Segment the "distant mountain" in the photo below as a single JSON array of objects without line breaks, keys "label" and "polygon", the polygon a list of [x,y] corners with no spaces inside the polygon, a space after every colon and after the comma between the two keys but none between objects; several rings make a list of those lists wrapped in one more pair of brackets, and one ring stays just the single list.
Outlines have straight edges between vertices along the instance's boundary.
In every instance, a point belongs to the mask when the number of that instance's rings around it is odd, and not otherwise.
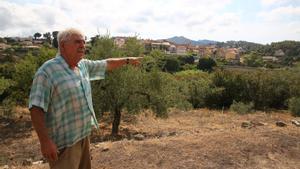
[{"label": "distant mountain", "polygon": [[[244,41],[227,41],[225,42],[221,42],[216,44],[217,47],[235,48],[241,48],[246,51],[244,52],[256,51],[263,48],[264,46],[264,45],[256,43]],[[271,55],[270,53],[269,55]]]},{"label": "distant mountain", "polygon": [[171,38],[166,39],[169,41],[176,44],[184,44],[199,45],[213,45],[219,43],[219,42],[211,40],[199,40],[197,41],[189,39],[183,36],[175,36]]}]

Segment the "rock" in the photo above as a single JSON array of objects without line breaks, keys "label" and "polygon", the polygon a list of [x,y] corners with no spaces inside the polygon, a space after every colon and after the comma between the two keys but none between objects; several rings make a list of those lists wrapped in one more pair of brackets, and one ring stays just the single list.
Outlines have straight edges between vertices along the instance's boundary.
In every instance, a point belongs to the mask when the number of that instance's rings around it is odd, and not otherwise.
[{"label": "rock", "polygon": [[95,148],[100,149],[101,152],[105,152],[109,151],[110,147],[109,149],[109,145],[102,143],[98,143],[100,144],[96,144],[95,147]]},{"label": "rock", "polygon": [[173,132],[171,132],[167,135],[170,136],[176,136],[177,134],[175,131]]},{"label": "rock", "polygon": [[275,154],[269,153],[268,152],[267,157],[271,160],[276,161],[276,157]]},{"label": "rock", "polygon": [[300,122],[296,120],[291,120],[292,124],[297,125],[295,126],[300,127]]},{"label": "rock", "polygon": [[254,122],[256,123],[252,123],[256,126],[266,126],[267,124],[268,123],[258,122]]},{"label": "rock", "polygon": [[4,169],[9,169],[9,166],[8,165],[4,165],[3,168]]},{"label": "rock", "polygon": [[157,136],[160,137],[166,137],[170,134],[168,132],[162,131],[158,133]]},{"label": "rock", "polygon": [[24,161],[23,159],[22,165],[24,166],[28,166],[32,165],[32,159],[25,159]]},{"label": "rock", "polygon": [[284,122],[282,121],[281,121],[277,121],[276,124],[276,126],[280,127],[284,127],[288,125]]},{"label": "rock", "polygon": [[140,140],[138,141],[143,140],[145,139],[145,136],[141,134],[137,134],[132,137],[136,140]]},{"label": "rock", "polygon": [[250,128],[254,125],[252,125],[251,121],[244,121],[243,123],[242,121],[241,127],[244,128]]},{"label": "rock", "polygon": [[32,162],[33,165],[36,165],[43,164],[43,160],[38,161]]}]

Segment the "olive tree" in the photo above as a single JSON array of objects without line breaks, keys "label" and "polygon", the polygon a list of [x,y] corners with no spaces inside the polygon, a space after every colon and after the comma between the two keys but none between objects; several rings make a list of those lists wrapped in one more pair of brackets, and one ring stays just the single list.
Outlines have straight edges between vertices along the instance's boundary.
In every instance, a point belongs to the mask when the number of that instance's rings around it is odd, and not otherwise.
[{"label": "olive tree", "polygon": [[[134,67],[127,65],[107,73],[104,80],[93,82],[93,98],[96,114],[101,114],[101,112],[108,111],[112,113],[113,120],[112,129],[112,135],[114,136],[118,135],[122,112],[126,111],[130,113],[137,113],[144,109],[152,109],[159,117],[166,117],[168,107],[172,107],[178,105],[185,105],[184,97],[179,92],[179,88],[173,75],[159,71],[155,66],[151,67],[147,66],[143,63],[138,67]],[[126,56],[140,56],[143,50],[140,50],[140,44],[138,41],[134,40],[129,41],[130,45],[125,44],[125,48],[121,49],[117,48],[112,39],[108,36],[100,36],[95,40],[94,38],[94,45],[91,53],[95,56],[88,56],[93,59],[101,59],[110,57],[116,54],[116,56],[123,54]],[[145,59],[146,64],[149,64],[149,60]]]}]

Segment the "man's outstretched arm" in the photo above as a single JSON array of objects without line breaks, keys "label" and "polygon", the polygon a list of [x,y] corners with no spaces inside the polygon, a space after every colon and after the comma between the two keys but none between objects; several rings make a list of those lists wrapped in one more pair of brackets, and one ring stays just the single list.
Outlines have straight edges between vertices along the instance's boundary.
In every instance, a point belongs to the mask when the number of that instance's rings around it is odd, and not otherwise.
[{"label": "man's outstretched arm", "polygon": [[106,59],[107,63],[107,70],[110,71],[114,69],[115,69],[127,64],[134,65],[139,65],[142,58],[143,57],[126,57],[124,58],[112,58]]}]

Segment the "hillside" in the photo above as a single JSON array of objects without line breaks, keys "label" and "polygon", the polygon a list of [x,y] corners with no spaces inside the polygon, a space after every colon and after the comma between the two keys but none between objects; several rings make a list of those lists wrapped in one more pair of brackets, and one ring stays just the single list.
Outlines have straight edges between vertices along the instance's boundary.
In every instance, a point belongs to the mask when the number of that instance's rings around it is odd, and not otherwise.
[{"label": "hillside", "polygon": [[213,45],[218,43],[217,41],[209,40],[203,39],[205,40],[197,40],[199,41],[192,40],[182,36],[175,36],[171,38],[168,38],[167,40],[176,44],[184,44],[199,45]]},{"label": "hillside", "polygon": [[[157,119],[149,112],[136,116],[123,115],[123,120],[120,138],[114,141],[109,140],[110,126],[108,123],[109,118],[103,118],[100,123],[101,131],[93,131],[91,148],[92,154],[92,165],[94,169],[168,169],[224,168],[239,168],[258,169],[262,168],[267,169],[280,168],[297,169],[300,165],[300,127],[297,127],[289,122],[295,118],[286,113],[267,113],[259,112],[247,115],[240,115],[230,112],[223,113],[205,109],[201,109],[188,112],[173,110],[168,119]],[[41,158],[38,141],[35,132],[33,132],[28,118],[23,114],[23,118],[12,121],[5,121],[1,120],[1,140],[0,144],[1,150],[1,159],[0,168],[4,168],[4,165],[14,166],[16,168],[25,168],[38,169],[47,168],[47,164],[40,163]],[[278,119],[287,123],[287,127],[279,127],[274,124]],[[249,126],[245,128],[241,127],[242,122],[251,122]]]}]

